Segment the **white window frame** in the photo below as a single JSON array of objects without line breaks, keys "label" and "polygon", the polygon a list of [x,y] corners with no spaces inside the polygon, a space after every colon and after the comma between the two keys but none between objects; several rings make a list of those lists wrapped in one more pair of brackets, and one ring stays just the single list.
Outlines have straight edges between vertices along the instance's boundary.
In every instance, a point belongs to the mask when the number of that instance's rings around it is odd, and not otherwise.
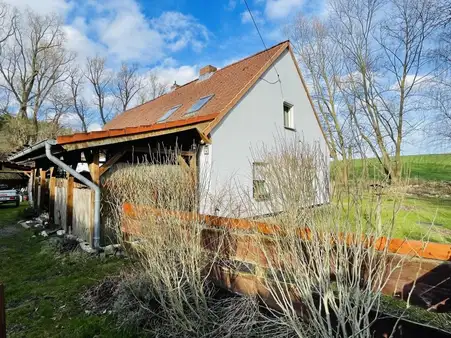
[{"label": "white window frame", "polygon": [[[253,162],[252,165],[252,195],[255,201],[266,201],[270,199],[270,195],[265,177],[264,176],[258,169],[259,167],[263,167],[267,165],[267,163],[261,162]],[[265,192],[260,192],[256,191],[258,190],[257,186],[261,186],[259,188]]]},{"label": "white window frame", "polygon": [[[285,129],[294,130],[295,130],[294,123],[294,105],[286,101],[284,101],[283,104],[283,117],[284,125]],[[286,114],[286,109],[284,108],[288,108],[288,112]]]}]

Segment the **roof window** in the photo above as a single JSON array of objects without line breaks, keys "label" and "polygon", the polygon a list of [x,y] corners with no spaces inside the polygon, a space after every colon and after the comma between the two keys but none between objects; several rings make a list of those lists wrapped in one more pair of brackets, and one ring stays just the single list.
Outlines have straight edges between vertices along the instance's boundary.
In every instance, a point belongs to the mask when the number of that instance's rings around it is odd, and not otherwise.
[{"label": "roof window", "polygon": [[173,107],[168,110],[162,117],[158,119],[157,123],[164,122],[166,120],[176,111],[183,105],[181,104],[178,105]]},{"label": "roof window", "polygon": [[200,110],[214,95],[213,94],[211,95],[200,98],[195,104],[193,104],[185,114],[186,115],[192,114]]}]

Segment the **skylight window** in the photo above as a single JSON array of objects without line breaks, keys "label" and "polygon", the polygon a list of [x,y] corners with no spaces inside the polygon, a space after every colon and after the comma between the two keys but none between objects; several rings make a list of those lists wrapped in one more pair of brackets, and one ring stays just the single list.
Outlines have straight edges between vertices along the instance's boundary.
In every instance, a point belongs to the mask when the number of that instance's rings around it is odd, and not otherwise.
[{"label": "skylight window", "polygon": [[164,121],[168,119],[174,112],[178,110],[182,105],[178,105],[171,108],[159,119],[158,119],[157,123],[163,122]]},{"label": "skylight window", "polygon": [[200,98],[195,104],[193,104],[185,114],[186,115],[192,114],[200,110],[214,95],[213,94],[211,95]]}]

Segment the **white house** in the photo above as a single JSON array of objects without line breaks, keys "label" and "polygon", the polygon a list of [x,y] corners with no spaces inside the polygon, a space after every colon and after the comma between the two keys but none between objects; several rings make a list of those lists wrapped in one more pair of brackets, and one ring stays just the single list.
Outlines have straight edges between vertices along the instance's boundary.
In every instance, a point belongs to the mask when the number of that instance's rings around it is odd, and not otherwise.
[{"label": "white house", "polygon": [[[303,79],[291,49],[290,43],[286,41],[220,69],[208,65],[200,70],[199,78],[183,86],[174,86],[171,92],[143,105],[125,112],[114,119],[105,126],[104,130],[157,123],[182,122],[194,118],[209,118],[197,128],[209,139],[208,143],[199,144],[198,160],[200,175],[200,183],[209,196],[218,196],[228,191],[228,198],[238,199],[238,193],[247,192],[248,197],[253,195],[255,168],[252,150],[262,144],[269,146],[275,142],[276,135],[289,141],[295,138],[299,138],[308,143],[317,143],[327,159],[328,153],[326,141]],[[200,209],[202,213],[224,215],[229,213],[206,196],[203,200]],[[321,199],[318,203],[326,202]]]},{"label": "white house", "polygon": [[[56,165],[75,177],[81,179],[75,169],[80,162],[88,162],[92,182],[83,182],[99,195],[102,175],[116,163],[134,161],[138,153],[158,153],[160,144],[181,147],[182,152],[179,159],[196,167],[201,194],[199,209],[201,213],[216,215],[229,215],[231,203],[218,203],[218,195],[239,205],[243,193],[251,200],[252,210],[245,210],[239,215],[248,216],[278,211],[268,209],[261,195],[266,182],[259,177],[259,168],[265,165],[260,158],[256,158],[253,151],[262,145],[271,148],[278,137],[287,142],[301,140],[305,143],[315,145],[323,158],[329,158],[326,140],[289,42],[285,41],[258,53],[219,69],[209,65],[200,69],[199,78],[181,86],[174,85],[169,92],[155,99],[121,113],[103,127],[101,131],[60,136],[55,140],[47,140],[28,147],[10,157],[11,161],[19,162],[34,161],[36,169],[48,169]],[[319,181],[316,186],[319,193],[314,205],[328,202],[327,185]],[[328,163],[318,171],[327,179]],[[94,215],[98,215],[100,206],[96,203]],[[98,216],[94,222],[99,229]],[[36,170],[34,175],[39,175],[43,171]],[[105,158],[103,164],[98,158]]]}]

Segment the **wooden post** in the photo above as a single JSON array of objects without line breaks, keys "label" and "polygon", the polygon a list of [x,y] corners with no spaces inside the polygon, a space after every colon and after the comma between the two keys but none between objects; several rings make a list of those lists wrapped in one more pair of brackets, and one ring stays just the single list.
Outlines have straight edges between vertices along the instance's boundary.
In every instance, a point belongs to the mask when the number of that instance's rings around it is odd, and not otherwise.
[{"label": "wooden post", "polygon": [[56,185],[56,180],[54,167],[51,167],[50,169],[49,190],[49,220],[53,223],[55,222],[54,215],[55,211],[54,209],[55,203],[55,199],[56,193],[55,195]]},{"label": "wooden post", "polygon": [[195,201],[194,206],[196,212],[199,212],[200,208],[199,209],[200,191],[198,181],[198,174],[197,159],[197,155],[195,151],[194,154],[190,157],[189,164],[192,176],[193,176],[193,184],[195,191],[195,195],[197,200]]},{"label": "wooden post", "polygon": [[33,208],[34,204],[35,195],[34,186],[35,188],[36,171],[34,168],[31,172],[30,180],[30,184],[28,188],[29,189],[28,194],[28,202]]},{"label": "wooden post", "polygon": [[[100,178],[99,155],[99,150],[97,149],[93,149],[91,155],[91,163],[89,164],[89,168],[93,184],[100,185]],[[93,190],[91,193],[91,213],[90,232],[91,242],[93,245],[94,225],[94,206],[95,194]]]},{"label": "wooden post", "polygon": [[4,289],[4,285],[0,282],[0,338],[6,338],[6,305]]},{"label": "wooden post", "polygon": [[40,194],[38,204],[38,208],[42,210],[44,205],[44,198],[45,192],[46,186],[45,188],[46,178],[46,171],[42,169],[40,169]]},{"label": "wooden post", "polygon": [[37,174],[38,170],[36,169],[34,169],[34,173],[33,190],[33,206],[36,210],[39,206],[38,197],[38,179]]},{"label": "wooden post", "polygon": [[73,212],[73,200],[74,182],[74,178],[73,176],[69,176],[67,180],[66,199],[66,232],[68,233],[72,233],[72,228],[73,222],[72,224]]}]

